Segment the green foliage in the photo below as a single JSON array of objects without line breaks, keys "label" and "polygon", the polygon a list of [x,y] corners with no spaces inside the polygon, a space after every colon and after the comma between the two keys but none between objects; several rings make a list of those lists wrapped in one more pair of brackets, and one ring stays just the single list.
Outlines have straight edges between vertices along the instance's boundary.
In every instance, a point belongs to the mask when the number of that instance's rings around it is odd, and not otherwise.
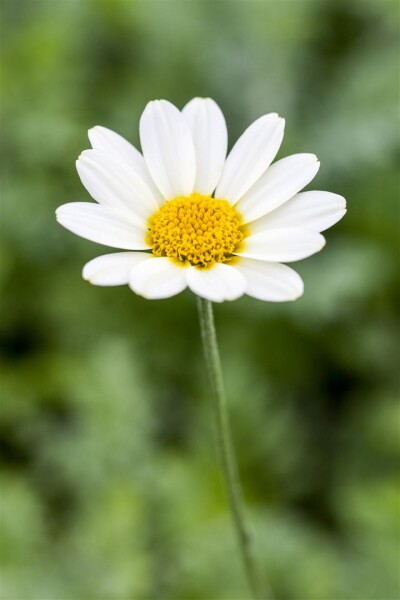
[{"label": "green foliage", "polygon": [[321,158],[322,168],[313,187],[342,193],[348,200],[348,216],[328,234],[325,251],[298,265],[307,287],[303,298],[292,304],[268,304],[247,298],[215,308],[234,434],[260,570],[269,577],[278,597],[287,600],[394,600],[400,596],[398,572],[398,456],[396,266],[398,177],[396,173],[397,67],[398,4],[394,1],[220,1],[184,0],[2,1],[3,156],[2,239],[2,400],[0,429],[3,451],[1,506],[2,600],[242,600],[248,597],[237,553],[214,447],[212,419],[202,361],[194,297],[187,292],[167,301],[151,302],[134,296],[127,288],[93,288],[81,279],[80,266],[103,250],[63,230],[54,220],[54,208],[65,202],[89,199],[74,170],[74,159],[88,144],[85,131],[94,124],[106,125],[138,144],[138,119],[147,100],[163,96],[181,106],[195,95],[215,97],[226,113],[231,143],[254,118],[273,110],[287,117],[287,133],[280,155],[311,150]]}]

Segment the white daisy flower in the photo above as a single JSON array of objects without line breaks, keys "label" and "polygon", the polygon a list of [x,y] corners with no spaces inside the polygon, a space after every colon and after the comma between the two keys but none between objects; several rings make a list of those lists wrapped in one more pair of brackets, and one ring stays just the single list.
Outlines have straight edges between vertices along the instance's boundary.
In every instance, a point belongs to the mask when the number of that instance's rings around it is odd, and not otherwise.
[{"label": "white daisy flower", "polygon": [[100,256],[86,264],[83,270],[84,279],[101,286],[128,284],[134,292],[151,300],[173,296],[188,287],[197,295],[214,302],[233,300],[245,294],[267,301],[284,301],[297,299],[303,292],[303,282],[299,275],[285,263],[303,259],[321,250],[326,242],[320,232],[335,224],[346,212],[344,198],[336,194],[319,191],[300,192],[315,176],[320,166],[315,154],[295,154],[271,164],[283,140],[284,120],[275,113],[262,116],[246,129],[227,156],[227,129],[223,113],[212,99],[194,98],[180,111],[167,100],[155,100],[147,105],[140,119],[140,137],[143,154],[118,134],[99,125],[88,131],[92,149],[83,151],[77,162],[77,169],[82,182],[96,203],[80,202],[65,204],[56,210],[57,221],[74,233],[97,243],[125,251]]}]

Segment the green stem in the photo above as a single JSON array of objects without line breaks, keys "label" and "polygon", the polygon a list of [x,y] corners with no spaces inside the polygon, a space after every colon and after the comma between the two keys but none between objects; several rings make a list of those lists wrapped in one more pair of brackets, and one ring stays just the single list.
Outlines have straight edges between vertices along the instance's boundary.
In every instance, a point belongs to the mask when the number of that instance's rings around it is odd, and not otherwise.
[{"label": "green stem", "polygon": [[244,516],[244,505],[237,464],[233,446],[231,431],[224,390],[222,373],[214,320],[212,302],[198,297],[197,299],[201,333],[206,364],[211,387],[215,417],[218,445],[222,469],[229,501],[232,518],[237,535],[240,553],[249,587],[255,600],[263,598],[259,586],[252,550],[250,537],[245,525]]}]

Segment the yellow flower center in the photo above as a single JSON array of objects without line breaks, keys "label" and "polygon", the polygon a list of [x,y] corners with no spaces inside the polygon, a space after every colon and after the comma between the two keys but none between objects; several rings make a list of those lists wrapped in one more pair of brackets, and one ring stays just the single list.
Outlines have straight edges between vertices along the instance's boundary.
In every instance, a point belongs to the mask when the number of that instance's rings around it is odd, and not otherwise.
[{"label": "yellow flower center", "polygon": [[244,237],[241,216],[226,200],[218,199],[196,193],[189,196],[176,198],[165,203],[148,221],[148,228],[147,241],[151,247],[154,255],[174,259],[182,263],[187,263],[200,268],[210,267],[217,262],[222,263],[231,260]]}]

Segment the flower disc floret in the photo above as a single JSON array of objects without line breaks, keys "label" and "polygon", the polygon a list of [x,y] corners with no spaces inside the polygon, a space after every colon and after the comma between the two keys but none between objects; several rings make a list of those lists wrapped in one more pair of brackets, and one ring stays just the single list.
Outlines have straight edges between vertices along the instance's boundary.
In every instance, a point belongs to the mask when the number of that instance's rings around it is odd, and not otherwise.
[{"label": "flower disc floret", "polygon": [[186,197],[178,197],[167,202],[149,219],[147,241],[151,247],[154,255],[174,259],[182,263],[188,263],[199,268],[205,268],[210,267],[214,264],[227,262],[232,259],[244,236],[240,214],[225,200],[194,193]]}]

